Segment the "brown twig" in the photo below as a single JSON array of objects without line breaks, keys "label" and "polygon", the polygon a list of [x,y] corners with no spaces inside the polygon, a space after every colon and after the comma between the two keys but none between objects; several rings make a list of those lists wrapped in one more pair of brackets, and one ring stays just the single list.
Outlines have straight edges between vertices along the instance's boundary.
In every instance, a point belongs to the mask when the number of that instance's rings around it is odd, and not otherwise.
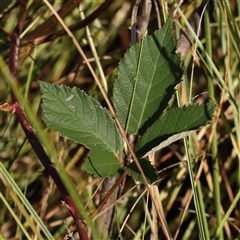
[{"label": "brown twig", "polygon": [[113,185],[111,189],[107,191],[105,196],[102,200],[101,202],[91,215],[91,218],[93,218],[99,213],[101,209],[104,204],[107,204],[108,199],[114,191],[118,186],[121,186],[122,181],[123,181],[127,174],[127,173],[125,170],[120,176],[114,185]]},{"label": "brown twig", "polygon": [[[58,22],[54,15],[53,15],[50,17],[34,30],[26,34],[26,35],[22,40],[21,42],[28,41],[30,42],[38,38],[39,38],[40,34],[43,35],[43,34],[45,35],[49,34],[49,30],[51,30]],[[58,13],[63,19],[79,4],[81,0],[69,0],[64,4],[58,12]]]},{"label": "brown twig", "polygon": [[[47,34],[42,32],[41,31],[41,35],[39,37],[39,32],[36,28],[36,32],[34,29],[34,34],[29,33],[28,35],[21,40],[21,46],[25,46],[31,43],[34,43],[34,45],[38,45],[43,43],[51,41],[60,37],[63,36],[67,35],[67,32],[63,29],[59,31]],[[78,23],[72,25],[68,27],[71,32],[74,32],[81,29],[85,27],[92,22],[98,17],[100,16],[102,12],[106,10],[111,4],[114,1],[112,0],[106,0],[105,2],[101,4],[98,8],[83,20]],[[55,19],[56,19],[55,16],[51,16]]]},{"label": "brown twig", "polygon": [[[11,92],[12,98],[12,107],[13,111],[16,115],[33,149],[45,168],[45,172],[51,176],[59,190],[70,212],[74,219],[78,232],[80,236],[81,240],[88,240],[87,228],[83,222],[82,217],[75,204],[73,200],[69,194],[56,169],[53,164],[50,160],[36,136],[35,131],[32,127],[16,95],[15,95],[13,91]],[[18,56],[20,35],[22,31],[23,25],[25,21],[26,15],[25,7],[26,7],[27,0],[20,1],[20,7],[19,15],[20,17],[17,25],[14,29],[9,35],[11,42],[10,47],[9,68],[12,75],[15,80],[16,85],[20,85],[17,79],[18,67]]]}]

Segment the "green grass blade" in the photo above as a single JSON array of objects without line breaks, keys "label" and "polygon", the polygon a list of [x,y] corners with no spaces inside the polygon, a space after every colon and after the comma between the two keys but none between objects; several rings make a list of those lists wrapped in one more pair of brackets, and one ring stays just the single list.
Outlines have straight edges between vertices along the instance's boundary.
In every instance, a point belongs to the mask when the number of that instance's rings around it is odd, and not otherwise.
[{"label": "green grass blade", "polygon": [[[195,32],[193,30],[189,23],[184,14],[179,7],[178,10],[177,10],[187,27],[188,29],[191,33],[193,37],[197,44],[197,45],[203,53],[204,53],[207,60],[211,66],[213,71],[218,79],[221,85],[220,84],[221,89],[222,89],[225,83],[225,82],[222,76],[216,66],[213,62],[211,58],[208,54]],[[229,98],[228,99],[231,104],[236,110],[239,114],[239,108],[237,102],[236,104],[236,100],[229,91],[228,86],[226,89],[229,94]]]},{"label": "green grass blade", "polygon": [[[104,74],[103,68],[102,68],[97,51],[93,40],[92,35],[88,26],[86,26],[86,33],[89,44],[94,58],[95,59],[96,65],[98,69],[105,92],[108,93],[108,87],[105,75]],[[79,8],[80,16],[82,20],[85,19],[85,15],[82,9],[82,8],[80,3]]]},{"label": "green grass blade", "polygon": [[[219,164],[218,155],[218,150],[217,135],[216,130],[217,129],[213,128],[212,127],[213,135],[211,146],[212,164],[213,169],[214,193],[214,197],[216,213],[217,221],[217,225],[219,225],[221,221],[221,196],[219,182],[219,167],[218,162]],[[211,59],[212,59],[212,44],[211,31],[209,16],[209,11],[205,11],[204,13],[204,17],[206,42],[206,51]],[[209,94],[209,100],[212,101],[216,98],[215,97],[214,87],[211,75],[212,75],[212,67],[211,63],[208,58],[207,60],[207,64],[209,67],[210,75],[207,75],[208,88]],[[223,232],[221,232],[219,236],[219,240],[223,239]],[[211,126],[213,127],[216,119],[212,119]]]},{"label": "green grass blade", "polygon": [[80,211],[83,217],[83,218],[87,223],[88,228],[90,229],[94,239],[101,239],[101,238],[98,233],[95,226],[90,217],[90,215],[85,208],[83,202],[77,193],[76,190],[75,184],[73,184],[73,183],[67,174],[63,166],[58,162],[56,162],[56,165],[59,170],[61,173],[61,178],[69,192],[69,193],[77,207]]},{"label": "green grass blade", "polygon": [[[31,216],[40,227],[42,231],[49,240],[54,240],[53,236],[51,234],[48,230],[45,225],[40,218],[27,199],[18,186],[14,180],[1,162],[0,163],[0,169],[1,175],[2,173],[5,179],[6,179],[16,195],[18,196],[24,206],[29,212],[31,215]],[[36,229],[32,230],[37,233],[39,238],[39,239],[43,239]]]},{"label": "green grass blade", "polygon": [[218,227],[218,228],[214,237],[213,240],[216,240],[218,238],[219,240],[219,234],[220,236],[223,227],[225,223],[228,219],[230,216],[232,212],[236,206],[240,199],[240,191],[238,191],[238,192],[232,203],[222,220]]},{"label": "green grass blade", "polygon": [[[26,238],[30,240],[32,239],[23,225],[18,217],[15,213],[12,208],[8,203],[8,202],[4,197],[1,192],[0,194],[0,198],[3,202],[3,203],[7,208],[8,210],[15,220],[17,224],[20,228],[26,237]],[[0,239],[2,239],[1,237]]]}]

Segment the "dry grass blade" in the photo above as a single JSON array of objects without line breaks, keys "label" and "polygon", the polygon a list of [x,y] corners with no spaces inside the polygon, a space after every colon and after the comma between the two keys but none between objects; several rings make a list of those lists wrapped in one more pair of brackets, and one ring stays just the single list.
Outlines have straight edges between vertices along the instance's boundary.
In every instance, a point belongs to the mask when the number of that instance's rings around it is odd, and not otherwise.
[{"label": "dry grass blade", "polygon": [[154,206],[158,214],[160,222],[160,224],[162,228],[164,233],[168,240],[172,240],[173,239],[167,222],[166,220],[164,211],[162,206],[162,202],[161,202],[159,190],[157,186],[153,185],[149,185],[149,191],[151,192],[151,196],[155,199],[155,204]]}]

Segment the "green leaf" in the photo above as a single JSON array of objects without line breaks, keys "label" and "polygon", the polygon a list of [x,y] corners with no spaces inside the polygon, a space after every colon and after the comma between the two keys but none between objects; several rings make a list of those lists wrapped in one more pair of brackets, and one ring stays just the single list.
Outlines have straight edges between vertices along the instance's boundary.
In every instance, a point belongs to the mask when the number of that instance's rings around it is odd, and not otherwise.
[{"label": "green leaf", "polygon": [[[147,180],[149,184],[151,184],[156,181],[158,180],[158,176],[155,168],[151,164],[148,160],[144,159],[139,159],[139,162],[141,166]],[[127,167],[124,167],[128,174],[132,176],[135,181],[139,181],[143,183],[143,180],[141,175],[140,174],[135,162],[131,162]]]},{"label": "green leaf", "polygon": [[82,169],[92,174],[96,177],[110,177],[119,176],[121,172],[121,165],[117,159],[116,159],[112,153],[98,149],[93,149],[90,153],[88,157],[88,160],[83,164]]},{"label": "green leaf", "polygon": [[160,149],[181,138],[185,137],[193,132],[193,130],[196,130],[200,127],[207,124],[207,123],[212,117],[217,105],[216,103],[210,103],[205,105],[199,105],[197,104],[186,106],[167,112],[149,128],[140,140],[136,149],[136,153],[138,157],[145,157],[150,154],[155,152]]},{"label": "green leaf", "polygon": [[174,52],[176,47],[171,30],[171,19],[170,18],[161,29],[155,32],[153,36],[148,36],[143,39],[141,43],[135,44],[129,49],[119,64],[118,73],[115,78],[113,93],[113,103],[116,110],[116,113],[121,123],[129,133],[137,133],[142,135],[146,130],[160,115],[166,107],[174,92],[174,87],[180,82],[183,71],[180,66],[180,56]]},{"label": "green leaf", "polygon": [[70,88],[62,85],[60,86],[39,81],[40,86],[43,94],[42,96],[43,102],[42,106],[44,113],[44,121],[54,130],[60,132],[61,135],[73,140],[84,145],[90,149],[96,148],[117,154],[121,148],[121,141],[119,133],[115,123],[105,109],[101,107],[97,101],[77,88]]}]

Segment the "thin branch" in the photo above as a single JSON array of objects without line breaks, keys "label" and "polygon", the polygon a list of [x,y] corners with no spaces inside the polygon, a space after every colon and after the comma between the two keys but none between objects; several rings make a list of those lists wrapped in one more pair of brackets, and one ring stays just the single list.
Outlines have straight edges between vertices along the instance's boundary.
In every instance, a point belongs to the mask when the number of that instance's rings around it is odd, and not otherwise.
[{"label": "thin branch", "polygon": [[[62,29],[62,30],[55,32],[47,34],[42,34],[42,32],[40,32],[41,34],[39,37],[39,31],[36,31],[36,34],[32,34],[30,33],[23,38],[20,45],[23,46],[27,45],[31,43],[34,43],[34,45],[37,45],[51,41],[60,37],[68,34],[65,29]],[[105,2],[101,4],[98,8],[83,20],[78,23],[72,25],[67,28],[72,32],[74,32],[81,29],[85,27],[92,22],[98,17],[100,16],[102,12],[106,10],[111,4],[114,1],[112,0],[106,0]],[[55,14],[54,16],[51,17],[55,17]]]},{"label": "thin branch", "polygon": [[[86,227],[84,223],[81,215],[71,197],[68,192],[57,171],[53,164],[50,160],[36,136],[35,130],[32,128],[30,123],[16,95],[11,90],[12,100],[12,107],[13,111],[16,115],[32,147],[39,159],[45,167],[45,172],[51,176],[58,188],[61,193],[63,198],[75,221],[80,237],[84,240],[88,240],[88,236]],[[12,32],[9,34],[11,42],[10,46],[9,69],[15,81],[16,85],[20,86],[20,85],[17,79],[18,67],[18,62],[19,42],[20,36],[26,16],[26,12],[25,9],[27,1],[23,0],[18,2],[20,2],[20,7],[19,15],[20,17],[17,25]]]}]

